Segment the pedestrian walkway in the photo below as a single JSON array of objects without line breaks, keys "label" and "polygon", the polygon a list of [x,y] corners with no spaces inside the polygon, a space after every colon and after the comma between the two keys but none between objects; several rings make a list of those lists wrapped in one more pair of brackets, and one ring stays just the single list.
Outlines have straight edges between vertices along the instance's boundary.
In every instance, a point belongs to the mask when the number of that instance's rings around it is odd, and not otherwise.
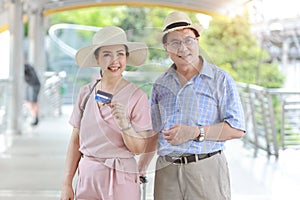
[{"label": "pedestrian walkway", "polygon": [[68,119],[70,107],[63,107],[63,115],[59,117],[54,117],[42,118],[39,125],[35,128],[31,128],[30,126],[24,126],[24,132],[22,135],[10,137],[8,136],[2,138],[1,145],[8,145],[6,151],[0,153],[0,200],[55,200],[59,199],[61,185],[64,167],[65,158],[69,137],[71,133],[71,128],[68,124]]},{"label": "pedestrian walkway", "polygon": [[[42,118],[40,123],[36,128],[32,128],[24,126],[24,134],[17,136],[5,136],[0,132],[0,200],[55,200],[59,199],[66,152],[71,130],[68,120],[72,107],[70,106],[63,106],[62,110],[63,116]],[[232,192],[232,200],[275,200],[288,199],[290,200],[299,199],[300,177],[300,151],[292,150],[288,150],[281,152],[278,160],[273,157],[268,158],[264,153],[260,153],[255,159],[253,156],[253,151],[245,147],[240,139],[227,142],[226,150],[225,150],[231,174]],[[155,163],[154,160],[149,168],[147,191],[147,200],[152,200],[154,168]]]},{"label": "pedestrian walkway", "polygon": [[300,177],[300,150],[288,150],[280,152],[278,160],[276,160],[274,156],[268,157],[264,152],[260,152],[257,157],[253,157],[254,151],[244,147],[242,143],[238,141],[229,141],[227,145],[226,153],[232,178],[232,200],[280,200],[284,199],[295,200],[299,199]]}]

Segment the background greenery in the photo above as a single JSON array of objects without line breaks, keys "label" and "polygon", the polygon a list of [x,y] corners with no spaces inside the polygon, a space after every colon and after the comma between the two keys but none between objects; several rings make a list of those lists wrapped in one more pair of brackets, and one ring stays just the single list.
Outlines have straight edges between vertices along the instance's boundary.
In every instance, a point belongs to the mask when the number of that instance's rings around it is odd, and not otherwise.
[{"label": "background greenery", "polygon": [[[258,40],[251,33],[247,12],[243,15],[232,18],[215,18],[210,21],[209,28],[204,30],[200,38],[201,54],[209,61],[229,72],[236,81],[255,84],[270,88],[281,87],[284,81],[284,77],[278,68],[278,64],[266,62],[270,59],[268,53],[260,47]],[[119,6],[117,7],[98,7],[81,9],[57,13],[50,16],[51,24],[67,23],[103,27],[109,25],[119,26],[127,31],[129,40],[142,41],[146,42],[149,47],[149,59],[145,67],[137,68],[129,66],[127,70],[132,71],[149,71],[164,72],[170,63],[157,38],[163,24],[164,18],[173,10],[164,8],[155,8],[133,7]],[[87,42],[91,41],[90,37],[81,32],[81,40]],[[197,22],[196,13],[191,12],[187,12],[192,21]],[[85,46],[86,42],[81,44]]]}]

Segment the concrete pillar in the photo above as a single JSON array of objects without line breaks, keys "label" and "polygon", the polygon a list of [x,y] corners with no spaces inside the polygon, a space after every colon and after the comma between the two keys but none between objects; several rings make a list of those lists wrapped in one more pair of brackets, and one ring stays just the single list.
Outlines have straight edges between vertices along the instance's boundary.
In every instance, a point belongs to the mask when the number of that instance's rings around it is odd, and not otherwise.
[{"label": "concrete pillar", "polygon": [[29,48],[29,60],[40,72],[44,72],[46,68],[46,60],[45,39],[44,18],[44,17],[41,11],[37,10],[33,10],[35,11],[30,12],[28,18],[29,18],[28,22],[29,28],[28,32]]},{"label": "concrete pillar", "polygon": [[39,78],[41,82],[41,89],[39,95],[39,111],[40,109],[39,116],[43,115],[43,102],[45,102],[44,90],[45,76],[44,76],[46,69],[47,62],[46,61],[46,56],[45,35],[44,17],[41,11],[37,8],[37,9],[29,11],[29,13],[27,13],[28,17],[28,45],[29,43],[28,50],[29,62],[34,66],[38,74]]},{"label": "concrete pillar", "polygon": [[24,99],[23,97],[24,95],[24,71],[23,52],[24,44],[23,46],[24,31],[24,27],[22,19],[22,3],[19,1],[14,1],[9,8],[9,20],[10,42],[10,55],[9,78],[10,80],[8,92],[8,121],[7,132],[14,134],[22,134],[22,107]]}]

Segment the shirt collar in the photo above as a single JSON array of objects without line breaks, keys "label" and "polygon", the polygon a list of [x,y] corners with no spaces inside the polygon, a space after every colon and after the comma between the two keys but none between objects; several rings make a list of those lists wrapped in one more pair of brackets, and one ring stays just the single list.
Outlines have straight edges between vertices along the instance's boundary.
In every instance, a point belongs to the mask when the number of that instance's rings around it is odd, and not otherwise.
[{"label": "shirt collar", "polygon": [[199,75],[203,74],[204,75],[210,77],[208,78],[213,78],[213,72],[212,67],[211,65],[213,64],[208,63],[203,57],[199,57],[203,60],[203,64],[201,73]]}]

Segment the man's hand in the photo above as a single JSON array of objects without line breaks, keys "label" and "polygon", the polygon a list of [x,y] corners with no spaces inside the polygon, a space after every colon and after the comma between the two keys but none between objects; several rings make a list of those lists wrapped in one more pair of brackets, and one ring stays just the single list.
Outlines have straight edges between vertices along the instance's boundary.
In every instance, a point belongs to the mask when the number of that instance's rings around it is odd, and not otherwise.
[{"label": "man's hand", "polygon": [[199,128],[195,126],[189,126],[181,124],[177,124],[173,126],[168,130],[163,130],[162,132],[164,135],[166,140],[171,144],[175,146],[176,145],[178,145],[194,139],[199,135]]}]

